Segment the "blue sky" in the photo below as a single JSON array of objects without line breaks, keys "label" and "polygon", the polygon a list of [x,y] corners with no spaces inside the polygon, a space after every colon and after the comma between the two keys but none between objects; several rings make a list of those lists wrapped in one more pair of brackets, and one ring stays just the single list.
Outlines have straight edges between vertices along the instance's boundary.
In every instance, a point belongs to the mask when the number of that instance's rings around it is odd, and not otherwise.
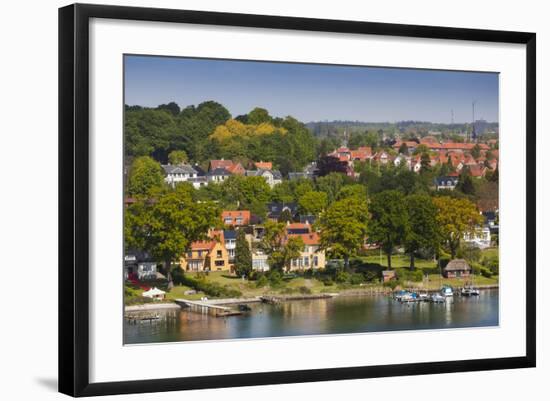
[{"label": "blue sky", "polygon": [[129,105],[153,106],[174,101],[183,107],[209,100],[220,102],[235,116],[246,113],[257,106],[266,108],[272,116],[283,116],[291,115],[304,122],[323,120],[354,120],[374,122],[392,122],[406,120],[417,120],[450,123],[453,109],[455,122],[470,122],[472,117],[472,101],[476,101],[476,119],[484,118],[488,121],[498,121],[498,73],[455,72],[445,71],[282,63],[219,60],[142,56],[125,56],[125,103]]}]

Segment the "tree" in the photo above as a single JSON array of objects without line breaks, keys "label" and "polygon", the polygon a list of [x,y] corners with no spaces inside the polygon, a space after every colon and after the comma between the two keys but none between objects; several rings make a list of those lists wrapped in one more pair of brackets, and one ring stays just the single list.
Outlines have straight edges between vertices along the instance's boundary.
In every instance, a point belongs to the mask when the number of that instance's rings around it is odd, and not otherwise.
[{"label": "tree", "polygon": [[304,246],[302,238],[298,236],[289,236],[285,235],[286,225],[284,222],[277,222],[267,221],[264,226],[264,235],[258,246],[268,255],[268,262],[272,270],[281,270],[286,267],[288,271],[291,266],[291,260],[299,257]]},{"label": "tree", "polygon": [[426,153],[429,154],[430,149],[427,145],[423,144],[419,144],[415,149],[413,153],[413,155],[424,154]]},{"label": "tree", "polygon": [[357,197],[360,199],[365,200],[367,196],[367,191],[365,186],[361,184],[352,184],[343,186],[337,194],[336,199],[339,200],[346,198],[353,197]]},{"label": "tree", "polygon": [[133,110],[127,110],[124,115],[124,144],[126,156],[154,156],[158,161],[166,157],[166,152],[170,145],[170,141],[171,137],[177,130],[176,122],[174,117],[169,111],[156,109],[137,109]]},{"label": "tree", "polygon": [[267,110],[263,108],[256,107],[251,111],[249,113],[247,117],[247,123],[250,124],[258,125],[262,123],[271,123],[272,119]]},{"label": "tree", "polygon": [[420,173],[423,174],[430,171],[431,169],[431,161],[430,156],[427,152],[423,152],[421,156],[421,164]]},{"label": "tree", "polygon": [[346,174],[348,166],[347,167],[347,162],[340,161],[338,157],[327,155],[320,157],[317,162],[317,174],[319,177],[323,177],[332,173],[337,173]]},{"label": "tree", "polygon": [[281,223],[293,222],[293,218],[292,214],[289,209],[284,209],[281,213],[278,218],[278,222]]},{"label": "tree", "polygon": [[291,270],[291,264],[292,260],[299,258],[304,247],[304,243],[301,236],[290,236],[287,240],[283,248],[281,261],[282,265],[286,267],[287,272]]},{"label": "tree", "polygon": [[408,215],[403,194],[398,191],[392,190],[381,192],[373,196],[370,206],[371,218],[369,234],[369,239],[381,244],[383,250],[387,256],[388,269],[392,269],[391,262],[391,255],[394,247],[402,243],[408,237],[410,225],[409,227]]},{"label": "tree", "polygon": [[219,222],[219,210],[215,204],[211,202],[198,203],[193,201],[190,186],[180,185],[174,189],[162,195],[154,201],[144,199],[126,208],[124,229],[126,249],[133,247],[150,252],[158,260],[164,262],[164,271],[171,283],[171,274],[170,270],[172,262],[177,262],[182,254],[190,248],[191,242],[206,238],[208,230]]},{"label": "tree", "polygon": [[469,168],[465,167],[459,176],[459,179],[456,188],[466,195],[475,195],[476,191],[475,185],[474,184],[472,178],[469,173]]},{"label": "tree", "polygon": [[407,144],[404,142],[400,145],[398,153],[405,155],[409,155],[409,152]]},{"label": "tree", "polygon": [[343,258],[346,268],[349,267],[349,261],[350,257],[354,256],[363,245],[367,233],[368,223],[368,207],[365,199],[353,196],[336,201],[323,213],[320,220],[321,238],[321,247],[328,250],[333,256]]},{"label": "tree", "polygon": [[142,156],[135,159],[130,167],[127,190],[128,195],[133,196],[140,196],[145,197],[150,195],[152,190],[157,189],[162,187],[164,182],[164,175],[160,164],[148,156]]},{"label": "tree", "polygon": [[175,165],[180,165],[186,163],[188,160],[187,154],[182,150],[172,150],[168,155],[168,159],[170,164]]},{"label": "tree", "polygon": [[174,102],[171,102],[167,104],[162,104],[157,107],[157,109],[161,110],[165,110],[168,111],[175,116],[177,116],[180,112],[180,108],[178,104]]},{"label": "tree", "polygon": [[483,222],[483,217],[479,212],[475,204],[466,199],[458,199],[447,196],[433,198],[433,201],[438,210],[437,219],[443,239],[448,247],[452,258],[455,258],[461,240],[465,234],[474,235],[476,231],[476,227]]},{"label": "tree", "polygon": [[238,276],[248,276],[252,270],[252,257],[249,245],[246,239],[244,230],[239,230],[237,236],[235,252],[235,271]]},{"label": "tree", "polygon": [[326,207],[328,203],[328,197],[326,193],[318,191],[309,191],[300,197],[298,201],[299,206],[300,210],[303,214],[308,214],[317,215],[323,211]]},{"label": "tree", "polygon": [[478,143],[477,145],[477,142],[471,150],[471,154],[474,159],[478,159],[480,157],[481,153],[481,149]]},{"label": "tree", "polygon": [[342,174],[338,173],[332,173],[325,176],[316,179],[316,186],[318,191],[325,192],[328,197],[329,204],[335,200],[337,195],[340,190],[346,183],[350,181],[348,177]]},{"label": "tree", "polygon": [[405,240],[405,249],[410,255],[410,269],[414,271],[415,265],[415,253],[421,249],[436,250],[440,239],[437,217],[438,210],[429,195],[411,195],[405,198],[408,217],[408,221],[410,228]]}]

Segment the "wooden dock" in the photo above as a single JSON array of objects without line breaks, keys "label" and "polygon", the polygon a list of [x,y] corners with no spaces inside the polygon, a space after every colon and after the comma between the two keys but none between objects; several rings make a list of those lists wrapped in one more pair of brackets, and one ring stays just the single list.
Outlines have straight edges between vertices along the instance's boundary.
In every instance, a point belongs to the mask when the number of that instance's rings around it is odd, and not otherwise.
[{"label": "wooden dock", "polygon": [[215,316],[220,317],[240,315],[241,312],[225,306],[219,305],[205,301],[194,301],[182,299],[176,299],[175,302],[182,307],[188,308],[192,311],[200,313],[209,313]]}]

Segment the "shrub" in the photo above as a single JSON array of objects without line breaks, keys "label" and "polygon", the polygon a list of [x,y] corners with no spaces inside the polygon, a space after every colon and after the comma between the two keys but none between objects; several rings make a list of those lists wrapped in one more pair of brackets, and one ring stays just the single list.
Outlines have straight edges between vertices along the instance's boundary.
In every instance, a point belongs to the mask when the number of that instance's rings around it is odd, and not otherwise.
[{"label": "shrub", "polygon": [[256,282],[256,286],[257,288],[261,288],[266,286],[270,283],[269,282],[268,278],[264,275],[261,275]]},{"label": "shrub", "polygon": [[298,289],[300,293],[306,295],[306,294],[310,294],[312,293],[311,289],[305,286],[300,286],[302,287],[298,287],[300,288]]},{"label": "shrub", "polygon": [[330,286],[334,285],[334,281],[330,278],[329,277],[325,277],[322,281],[325,286]]},{"label": "shrub", "polygon": [[363,274],[357,273],[355,273],[351,275],[349,279],[350,284],[354,285],[358,285],[364,282],[365,280],[365,278]]},{"label": "shrub", "polygon": [[343,283],[347,282],[350,278],[350,274],[344,271],[340,270],[336,272],[335,277],[335,281],[338,283]]},{"label": "shrub", "polygon": [[284,283],[282,274],[279,271],[275,270],[271,270],[268,275],[268,279],[271,287],[276,288],[283,286]]}]

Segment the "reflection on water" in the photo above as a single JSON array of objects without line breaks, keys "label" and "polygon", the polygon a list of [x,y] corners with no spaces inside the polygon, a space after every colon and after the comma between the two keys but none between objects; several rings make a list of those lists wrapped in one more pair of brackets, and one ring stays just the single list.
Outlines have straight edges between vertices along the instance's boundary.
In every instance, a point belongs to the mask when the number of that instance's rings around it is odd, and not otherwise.
[{"label": "reflection on water", "polygon": [[386,296],[338,297],[329,299],[294,301],[274,305],[260,304],[250,304],[252,310],[241,315],[224,318],[217,318],[210,315],[180,310],[159,311],[162,320],[153,323],[125,324],[125,344],[160,342],[288,336],[303,335],[352,333],[386,331],[495,326],[499,323],[498,304],[498,290],[482,291],[480,297],[465,297],[455,296],[452,301],[441,304],[422,303],[412,304],[401,304]]}]

